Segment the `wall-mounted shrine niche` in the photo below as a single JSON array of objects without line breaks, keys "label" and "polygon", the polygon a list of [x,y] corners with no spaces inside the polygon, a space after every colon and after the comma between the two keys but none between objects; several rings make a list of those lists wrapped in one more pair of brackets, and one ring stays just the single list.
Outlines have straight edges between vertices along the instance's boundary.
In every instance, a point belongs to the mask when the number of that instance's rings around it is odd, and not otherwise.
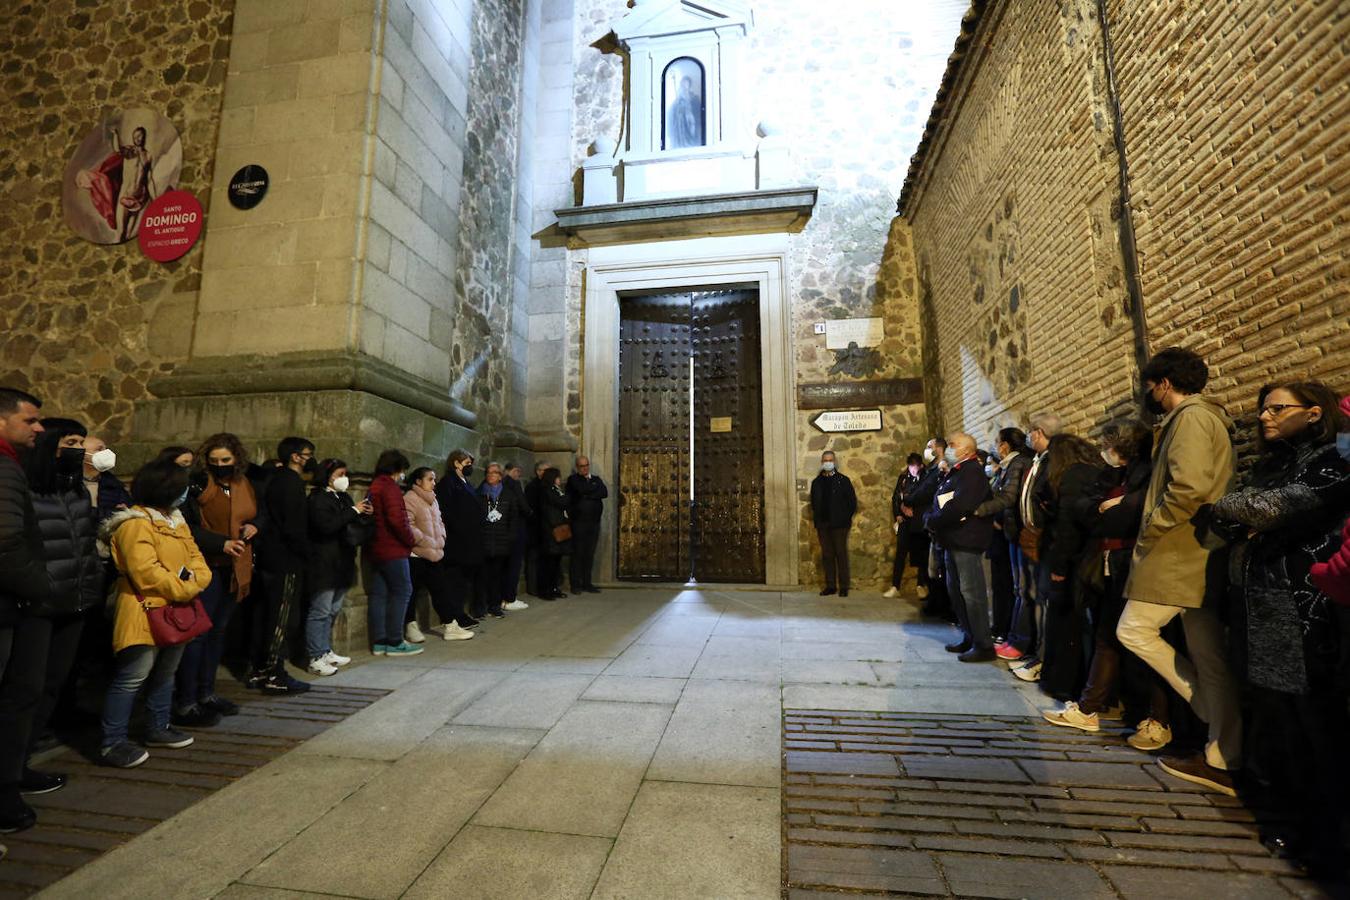
[{"label": "wall-mounted shrine niche", "polygon": [[754,127],[744,108],[743,57],[754,16],[749,6],[737,0],[635,0],[632,8],[613,26],[621,51],[627,55],[626,130],[617,146],[608,136],[595,135],[594,153],[584,166],[584,203],[592,205],[650,199],[734,193],[784,187],[792,182],[789,153],[765,122]]}]

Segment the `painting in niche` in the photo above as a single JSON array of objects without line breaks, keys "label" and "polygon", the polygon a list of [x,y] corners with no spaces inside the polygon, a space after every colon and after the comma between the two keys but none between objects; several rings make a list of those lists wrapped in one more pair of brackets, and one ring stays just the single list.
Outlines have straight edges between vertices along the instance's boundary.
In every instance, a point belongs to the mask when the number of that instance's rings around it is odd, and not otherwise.
[{"label": "painting in niche", "polygon": [[704,69],[696,59],[685,57],[673,61],[666,67],[663,79],[663,94],[664,125],[662,148],[667,150],[706,146],[704,90]]}]

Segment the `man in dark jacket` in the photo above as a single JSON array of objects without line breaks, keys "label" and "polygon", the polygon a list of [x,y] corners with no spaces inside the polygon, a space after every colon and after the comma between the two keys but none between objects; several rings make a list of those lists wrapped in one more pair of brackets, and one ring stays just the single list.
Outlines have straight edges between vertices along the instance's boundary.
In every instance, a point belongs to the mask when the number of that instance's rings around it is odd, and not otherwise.
[{"label": "man in dark jacket", "polygon": [[543,473],[551,467],[543,460],[535,462],[534,477],[523,489],[525,501],[530,514],[526,535],[525,576],[527,593],[539,599],[551,594],[557,585],[542,586],[538,583],[539,559],[541,544],[542,501],[541,492],[546,487],[542,480]]},{"label": "man in dark jacket", "polygon": [[573,548],[570,563],[570,583],[573,594],[581,592],[598,593],[601,591],[593,584],[594,555],[598,541],[604,500],[609,494],[601,477],[592,474],[588,457],[577,456],[575,472],[567,479],[568,510],[573,536]]},{"label": "man in dark jacket", "polygon": [[826,450],[821,457],[821,470],[811,484],[811,504],[813,521],[821,548],[825,585],[819,595],[826,596],[834,594],[837,586],[840,596],[847,597],[850,586],[850,574],[848,554],[848,538],[853,516],[857,509],[856,495],[849,478],[838,471],[835,454]]},{"label": "man in dark jacket", "polygon": [[83,480],[95,509],[99,525],[117,510],[130,507],[133,502],[127,489],[114,473],[116,455],[100,437],[91,434],[85,437],[83,468]]},{"label": "man in dark jacket", "polygon": [[22,800],[23,778],[34,716],[41,702],[48,643],[40,638],[48,628],[32,610],[49,600],[50,586],[43,554],[43,547],[27,479],[19,461],[19,450],[32,451],[37,435],[43,431],[39,418],[40,401],[24,391],[0,387],[0,834],[26,829],[36,823],[36,813]]},{"label": "man in dark jacket", "polygon": [[536,530],[533,512],[526,498],[525,487],[522,481],[522,470],[519,464],[510,461],[506,466],[503,481],[505,489],[510,492],[515,499],[515,532],[511,555],[508,564],[505,582],[506,589],[505,608],[516,608],[510,604],[521,603],[520,608],[526,608],[518,598],[520,577],[524,566],[526,550],[530,534]]},{"label": "man in dark jacket", "polygon": [[948,439],[957,460],[939,486],[925,520],[925,525],[945,549],[948,588],[963,636],[961,641],[947,646],[947,650],[958,653],[961,662],[982,662],[995,659],[990,629],[990,599],[984,564],[984,554],[992,539],[993,531],[990,521],[975,514],[979,506],[990,497],[990,487],[978,458],[975,440],[968,434],[958,433]]},{"label": "man in dark jacket", "polygon": [[[916,486],[907,494],[902,507],[902,515],[923,531],[923,520],[950,465],[947,459],[947,441],[936,436],[927,443],[922,457],[925,464]],[[920,586],[919,595],[924,601],[922,614],[950,621],[952,617],[950,600],[946,585],[946,577],[942,567],[944,558],[941,548],[926,530],[928,553],[928,575],[926,588]]]},{"label": "man in dark jacket", "polygon": [[261,502],[270,527],[260,532],[257,563],[262,579],[261,604],[255,605],[252,632],[253,673],[248,680],[248,685],[268,693],[284,694],[308,691],[309,685],[290,676],[285,669],[289,634],[298,621],[291,622],[303,591],[303,575],[309,555],[305,477],[317,470],[314,444],[303,437],[286,437],[278,444],[278,458],[283,464],[267,478]]},{"label": "man in dark jacket", "polygon": [[1033,576],[1031,562],[1019,544],[1020,528],[1018,510],[1024,480],[1032,467],[1033,453],[1026,447],[1026,435],[1017,427],[1005,427],[999,431],[996,449],[1000,462],[1000,469],[992,487],[992,497],[978,507],[976,515],[990,518],[995,532],[990,551],[991,568],[997,565],[1007,571],[991,571],[996,617],[1000,606],[1000,590],[1007,592],[1006,631],[997,633],[1009,635],[1007,640],[995,646],[996,654],[1003,659],[1014,661],[1022,658],[1024,652],[1011,642],[1020,633],[1024,641],[1031,632],[1032,607],[1031,598]]}]

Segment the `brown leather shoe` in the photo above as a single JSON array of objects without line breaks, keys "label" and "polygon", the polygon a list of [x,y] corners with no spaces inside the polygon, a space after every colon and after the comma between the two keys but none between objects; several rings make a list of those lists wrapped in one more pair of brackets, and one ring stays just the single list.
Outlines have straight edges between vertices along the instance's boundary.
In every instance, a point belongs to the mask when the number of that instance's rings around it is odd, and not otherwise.
[{"label": "brown leather shoe", "polygon": [[1238,796],[1230,772],[1209,765],[1203,755],[1199,753],[1188,757],[1163,757],[1159,759],[1159,766],[1169,774],[1184,780],[1231,797]]}]

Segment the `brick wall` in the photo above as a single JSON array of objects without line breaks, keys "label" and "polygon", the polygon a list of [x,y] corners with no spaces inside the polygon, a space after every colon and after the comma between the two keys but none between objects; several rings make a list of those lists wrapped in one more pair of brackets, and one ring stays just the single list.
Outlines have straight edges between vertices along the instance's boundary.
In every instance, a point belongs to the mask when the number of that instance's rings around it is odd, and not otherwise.
[{"label": "brick wall", "polygon": [[[1342,198],[1347,184],[1347,40],[1350,22],[1334,1],[1285,3],[1110,0],[1109,13],[1130,175],[1148,342],[1155,349],[1174,342],[1195,348],[1211,362],[1216,396],[1249,422],[1258,385],[1280,375],[1311,375],[1350,390],[1350,302],[1344,289],[1350,237]],[[932,308],[927,343],[943,388],[933,419],[971,430],[987,442],[994,429],[1044,407],[1061,412],[1076,430],[1088,430],[1114,415],[1130,413],[1137,369],[1118,233],[1120,202],[1102,45],[1093,2],[991,2],[946,105],[947,119],[930,144],[907,207]]]}]

